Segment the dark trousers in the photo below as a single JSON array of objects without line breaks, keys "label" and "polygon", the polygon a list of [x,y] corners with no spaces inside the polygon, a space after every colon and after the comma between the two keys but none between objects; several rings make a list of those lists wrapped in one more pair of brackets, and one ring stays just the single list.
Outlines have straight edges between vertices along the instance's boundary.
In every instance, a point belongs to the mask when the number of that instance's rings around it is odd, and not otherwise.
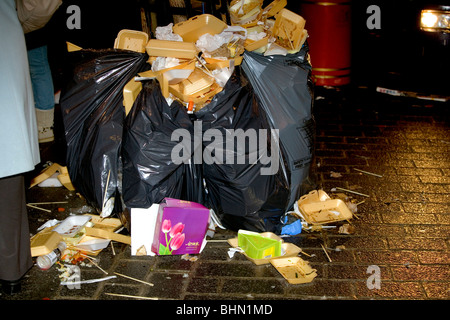
[{"label": "dark trousers", "polygon": [[33,265],[30,247],[30,239],[28,219],[26,204],[24,179],[23,175],[16,175],[4,178],[0,178],[0,279],[5,280],[12,281],[20,279]]}]

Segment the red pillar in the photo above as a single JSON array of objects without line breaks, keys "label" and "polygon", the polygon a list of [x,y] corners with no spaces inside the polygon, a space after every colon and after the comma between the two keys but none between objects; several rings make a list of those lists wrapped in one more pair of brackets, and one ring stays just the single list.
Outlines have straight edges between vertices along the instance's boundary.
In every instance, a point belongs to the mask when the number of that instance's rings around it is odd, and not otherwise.
[{"label": "red pillar", "polygon": [[322,1],[311,0],[307,1],[302,1],[300,5],[300,15],[306,19],[306,27],[309,35],[308,42],[310,49],[311,64],[313,68],[312,73],[318,86],[336,86],[345,85],[350,83],[351,58],[351,0],[328,0]]}]

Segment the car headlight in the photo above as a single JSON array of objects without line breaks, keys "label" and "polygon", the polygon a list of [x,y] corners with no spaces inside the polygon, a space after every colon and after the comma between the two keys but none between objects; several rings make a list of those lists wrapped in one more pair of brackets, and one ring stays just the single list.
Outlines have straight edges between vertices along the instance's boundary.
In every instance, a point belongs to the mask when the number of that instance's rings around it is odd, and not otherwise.
[{"label": "car headlight", "polygon": [[438,32],[443,32],[450,33],[450,11],[432,10],[422,10],[421,13],[420,28],[425,31]]}]

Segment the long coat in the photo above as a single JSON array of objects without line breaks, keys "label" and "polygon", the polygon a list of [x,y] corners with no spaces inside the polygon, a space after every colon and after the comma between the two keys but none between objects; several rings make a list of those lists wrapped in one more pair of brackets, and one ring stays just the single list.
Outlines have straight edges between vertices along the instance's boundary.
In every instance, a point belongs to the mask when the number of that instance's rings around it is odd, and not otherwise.
[{"label": "long coat", "polygon": [[26,47],[22,28],[17,16],[14,0],[0,0],[0,38],[1,42],[0,55],[0,178],[11,176],[33,170],[35,165],[40,162],[39,147],[37,133],[37,127],[32,88],[28,64]]}]

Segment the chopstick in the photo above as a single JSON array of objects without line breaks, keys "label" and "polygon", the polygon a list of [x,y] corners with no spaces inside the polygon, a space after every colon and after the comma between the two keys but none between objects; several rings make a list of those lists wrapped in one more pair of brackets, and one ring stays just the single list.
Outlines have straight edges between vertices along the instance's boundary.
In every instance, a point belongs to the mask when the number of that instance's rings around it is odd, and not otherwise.
[{"label": "chopstick", "polygon": [[153,285],[155,284],[151,283],[145,281],[130,277],[130,276],[125,275],[115,272],[113,272],[117,275],[133,280],[139,282],[143,283],[150,286],[155,286]]},{"label": "chopstick", "polygon": [[105,293],[105,295],[116,296],[120,297],[133,298],[137,299],[154,300],[158,300],[158,298],[152,297],[137,296],[121,294],[109,293]]},{"label": "chopstick", "polygon": [[321,244],[322,248],[326,255],[330,263],[331,261],[332,263],[332,260],[328,254],[324,246]]},{"label": "chopstick", "polygon": [[345,191],[359,195],[366,197],[370,197],[369,195],[365,194],[350,190],[339,187],[337,187],[334,189]]},{"label": "chopstick", "polygon": [[31,208],[40,210],[51,213],[53,211],[46,209],[42,208],[29,204],[27,204],[25,205]]},{"label": "chopstick", "polygon": [[374,176],[382,178],[384,176],[377,174],[366,171],[355,168],[354,169],[354,170],[359,172]]}]

